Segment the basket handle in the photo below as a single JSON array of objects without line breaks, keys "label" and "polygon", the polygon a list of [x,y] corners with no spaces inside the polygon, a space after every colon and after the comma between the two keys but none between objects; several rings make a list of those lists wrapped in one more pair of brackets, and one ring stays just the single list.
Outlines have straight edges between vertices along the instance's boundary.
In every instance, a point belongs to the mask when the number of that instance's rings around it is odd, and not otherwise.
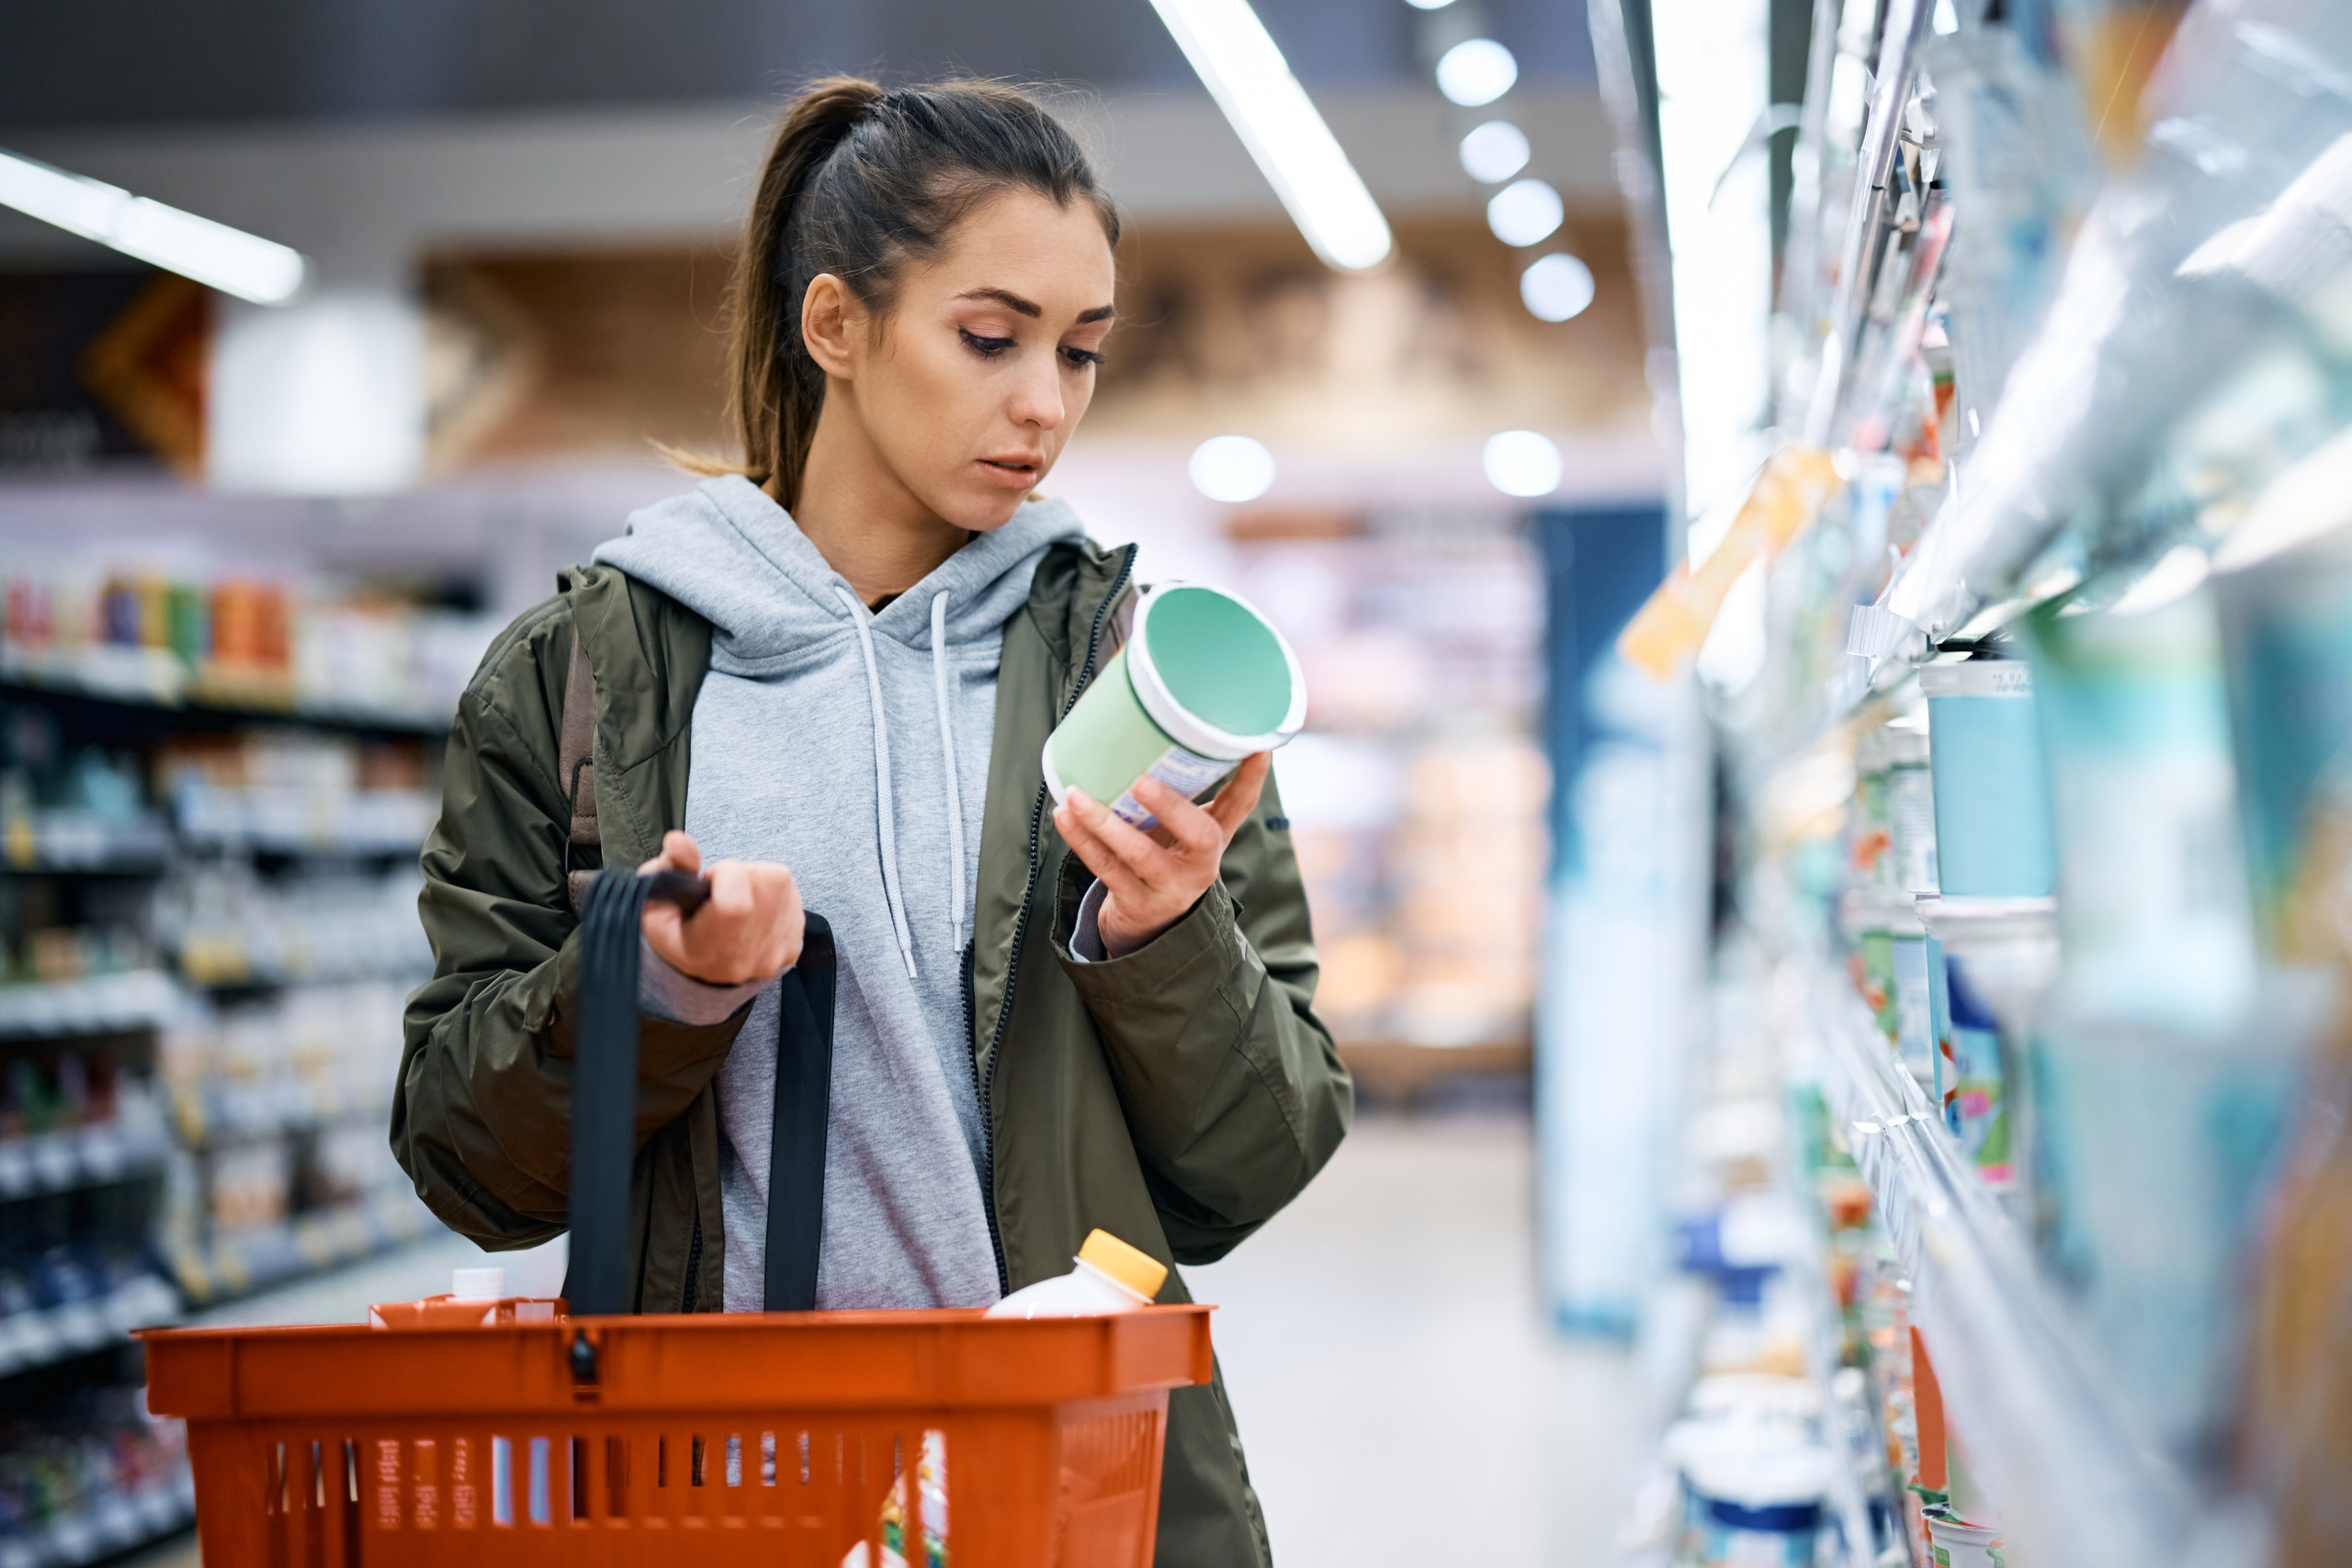
[{"label": "basket handle", "polygon": [[708,882],[671,870],[642,876],[615,868],[595,876],[582,903],[577,1006],[578,1025],[573,1068],[568,1297],[574,1315],[618,1314],[631,1311],[627,1222],[634,1156],[641,912],[650,898],[668,899],[691,915],[709,896]]}]

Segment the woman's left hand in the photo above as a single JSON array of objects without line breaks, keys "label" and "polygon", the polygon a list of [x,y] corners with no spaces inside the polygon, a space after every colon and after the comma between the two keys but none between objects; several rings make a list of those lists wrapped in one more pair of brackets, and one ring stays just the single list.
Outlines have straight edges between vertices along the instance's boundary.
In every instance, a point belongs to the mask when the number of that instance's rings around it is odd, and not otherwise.
[{"label": "woman's left hand", "polygon": [[1104,886],[1105,896],[1098,915],[1098,931],[1108,956],[1116,958],[1136,951],[1181,919],[1219,878],[1222,853],[1259,801],[1271,764],[1271,753],[1260,752],[1246,758],[1216,795],[1204,807],[1148,775],[1137,781],[1130,793],[1160,821],[1153,834],[1140,831],[1073,786],[1054,815],[1055,827],[1068,845]]}]

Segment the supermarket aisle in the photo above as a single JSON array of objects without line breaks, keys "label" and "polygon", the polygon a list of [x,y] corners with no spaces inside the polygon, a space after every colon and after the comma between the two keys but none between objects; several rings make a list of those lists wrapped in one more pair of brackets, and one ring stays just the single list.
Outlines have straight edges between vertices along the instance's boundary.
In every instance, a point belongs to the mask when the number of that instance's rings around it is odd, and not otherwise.
[{"label": "supermarket aisle", "polygon": [[1281,1568],[1384,1568],[1476,1562],[1492,1568],[1575,1568],[1608,1562],[1635,1451],[1636,1372],[1623,1350],[1555,1341],[1538,1321],[1531,1279],[1531,1129],[1521,1116],[1466,1114],[1414,1119],[1367,1116],[1310,1191],[1223,1264],[1188,1272],[1198,1298],[1220,1304],[1215,1332]]}]

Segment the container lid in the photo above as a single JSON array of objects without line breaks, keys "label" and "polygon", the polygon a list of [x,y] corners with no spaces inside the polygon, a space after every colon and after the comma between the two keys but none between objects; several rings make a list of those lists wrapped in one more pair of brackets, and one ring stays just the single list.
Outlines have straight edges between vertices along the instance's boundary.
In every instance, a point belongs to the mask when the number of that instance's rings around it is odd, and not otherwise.
[{"label": "container lid", "polygon": [[1923,1516],[1932,1539],[1939,1544],[1965,1545],[1983,1547],[2001,1544],[2001,1531],[1997,1527],[1973,1523],[1931,1509]]},{"label": "container lid", "polygon": [[1170,582],[1141,592],[1132,634],[1125,647],[1127,671],[1137,700],[1156,725],[1185,748],[1204,756],[1232,761],[1283,744],[1303,727],[1307,704],[1303,671],[1289,644],[1264,616],[1238,596],[1203,584]]},{"label": "container lid", "polygon": [[1091,1232],[1075,1258],[1137,1293],[1148,1302],[1155,1299],[1168,1274],[1167,1266],[1098,1227]]},{"label": "container lid", "polygon": [[2015,660],[1973,660],[1962,662],[1926,664],[1919,671],[1920,689],[1928,699],[1961,697],[2030,697],[2033,692],[2030,665]]},{"label": "container lid", "polygon": [[1687,1483],[1695,1495],[1710,1503],[1729,1503],[1750,1510],[1818,1505],[1827,1494],[1835,1468],[1835,1456],[1826,1447],[1787,1440],[1782,1427],[1749,1428],[1753,1440],[1685,1440],[1677,1457]]}]

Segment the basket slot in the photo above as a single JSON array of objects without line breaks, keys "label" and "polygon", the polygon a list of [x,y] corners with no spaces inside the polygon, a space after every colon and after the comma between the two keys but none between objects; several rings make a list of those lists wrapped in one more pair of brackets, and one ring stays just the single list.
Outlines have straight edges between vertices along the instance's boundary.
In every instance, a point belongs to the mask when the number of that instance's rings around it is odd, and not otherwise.
[{"label": "basket slot", "polygon": [[1102,1564],[1140,1565],[1157,1491],[1154,1461],[1158,1457],[1160,1414],[1156,1411],[1129,1411],[1070,1422],[1062,1427],[1057,1517],[1060,1528],[1051,1561],[1067,1568]]}]

